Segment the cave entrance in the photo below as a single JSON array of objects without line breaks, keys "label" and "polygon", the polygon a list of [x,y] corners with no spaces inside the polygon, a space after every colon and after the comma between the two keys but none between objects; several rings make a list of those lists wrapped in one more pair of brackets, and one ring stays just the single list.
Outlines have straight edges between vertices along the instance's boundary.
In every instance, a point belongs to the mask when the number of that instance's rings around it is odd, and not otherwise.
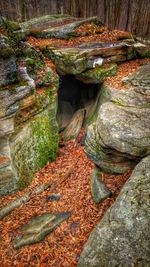
[{"label": "cave entrance", "polygon": [[60,83],[58,93],[58,110],[57,115],[59,126],[59,131],[64,130],[71,120],[75,112],[80,109],[85,109],[85,113],[95,102],[98,94],[98,90],[99,88],[98,84],[86,84],[76,79],[77,78],[73,75],[64,75],[60,76]]}]

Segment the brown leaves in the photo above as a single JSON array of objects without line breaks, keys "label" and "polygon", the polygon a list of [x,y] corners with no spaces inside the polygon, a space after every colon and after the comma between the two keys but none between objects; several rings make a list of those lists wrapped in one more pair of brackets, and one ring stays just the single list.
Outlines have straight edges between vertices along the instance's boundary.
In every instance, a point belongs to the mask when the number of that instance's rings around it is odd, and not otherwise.
[{"label": "brown leaves", "polygon": [[[29,187],[22,192],[18,192],[10,196],[1,197],[1,205],[5,204],[10,200],[22,195],[26,191],[30,189],[32,191],[35,186],[50,181],[57,183],[57,187],[53,193],[60,193],[60,200],[51,202],[46,200],[46,196],[52,193],[49,189],[40,195],[34,197],[27,203],[18,208],[5,218],[1,223],[0,258],[1,266],[28,266],[71,267],[76,266],[82,249],[92,229],[102,217],[107,209],[114,201],[120,190],[120,189],[131,173],[123,175],[115,176],[103,174],[103,178],[105,183],[114,193],[113,197],[107,199],[98,205],[93,202],[90,191],[90,176],[93,165],[86,156],[81,146],[76,142],[69,141],[71,142],[63,142],[64,146],[60,148],[56,161],[52,163],[47,163],[47,165],[37,173]],[[33,216],[39,215],[48,212],[63,212],[66,211],[71,211],[71,215],[69,219],[61,224],[53,233],[48,235],[42,243],[24,247],[18,250],[14,250],[11,245],[11,239],[21,225],[25,223]],[[59,176],[69,172],[69,177],[61,184]],[[82,136],[82,131],[77,139],[80,140]],[[76,168],[72,167],[76,161]]]},{"label": "brown leaves", "polygon": [[121,39],[127,38],[131,38],[130,33],[118,30],[115,29],[115,30],[110,31],[105,27],[95,25],[92,23],[86,23],[86,24],[79,26],[81,27],[76,28],[76,32],[88,32],[88,35],[86,36],[76,37],[72,37],[69,39],[68,40],[60,39],[53,38],[43,39],[31,37],[31,36],[27,39],[30,44],[38,48],[39,47],[50,45],[57,47],[71,47],[77,45],[79,45],[85,42],[102,42],[111,43],[116,42]]},{"label": "brown leaves", "polygon": [[101,33],[107,30],[107,29],[106,27],[97,25],[93,23],[84,23],[84,24],[80,26],[75,29],[75,32],[79,33],[83,33],[84,32],[90,34]]},{"label": "brown leaves", "polygon": [[122,83],[122,79],[134,73],[139,67],[142,63],[146,62],[150,62],[150,59],[136,59],[134,60],[133,60],[122,63],[118,66],[118,70],[116,75],[111,77],[107,77],[105,80],[105,83],[116,89],[128,89],[128,86]]}]

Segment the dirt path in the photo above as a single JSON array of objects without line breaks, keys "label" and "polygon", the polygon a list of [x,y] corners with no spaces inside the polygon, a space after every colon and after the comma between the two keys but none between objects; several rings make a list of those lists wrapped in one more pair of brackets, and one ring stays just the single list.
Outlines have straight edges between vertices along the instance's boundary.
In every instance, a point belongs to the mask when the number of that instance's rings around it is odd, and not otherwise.
[{"label": "dirt path", "polygon": [[[83,246],[87,240],[90,233],[93,228],[102,217],[108,207],[113,203],[121,188],[129,176],[129,172],[122,176],[105,175],[103,176],[105,184],[115,193],[113,197],[102,202],[102,204],[96,205],[91,198],[90,187],[90,176],[93,165],[86,156],[81,146],[76,142],[67,142],[64,147],[60,148],[58,156],[55,162],[49,163],[41,170],[37,173],[32,184],[28,188],[32,189],[35,185],[52,180],[57,180],[58,186],[54,193],[60,193],[60,201],[49,201],[45,198],[52,192],[48,190],[37,196],[27,203],[16,209],[9,215],[0,221],[0,267],[15,266],[23,267],[27,266],[70,267],[76,266]],[[70,210],[71,214],[68,220],[64,221],[55,231],[47,236],[42,242],[16,250],[12,248],[11,239],[17,234],[17,230],[20,226],[28,221],[31,217],[42,214],[46,212],[65,212]],[[59,186],[58,175],[65,173],[75,160],[77,160],[76,167],[64,184]],[[18,196],[21,196],[27,189],[14,195],[2,197],[0,200],[0,206],[2,206]]]}]

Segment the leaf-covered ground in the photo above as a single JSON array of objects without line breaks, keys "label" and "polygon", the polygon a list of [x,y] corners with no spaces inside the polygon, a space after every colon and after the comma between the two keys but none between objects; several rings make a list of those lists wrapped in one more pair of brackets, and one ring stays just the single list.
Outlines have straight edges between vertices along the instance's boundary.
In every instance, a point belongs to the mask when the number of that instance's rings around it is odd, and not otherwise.
[{"label": "leaf-covered ground", "polygon": [[[102,217],[107,209],[114,201],[123,185],[130,175],[130,171],[126,174],[117,176],[111,175],[103,175],[103,180],[107,187],[113,191],[114,193],[113,197],[105,200],[100,204],[95,204],[92,199],[90,191],[90,176],[93,166],[91,162],[86,156],[81,145],[77,142],[71,142],[63,143],[66,145],[59,149],[57,160],[52,163],[47,163],[47,165],[36,174],[31,185],[26,189],[15,194],[3,197],[0,200],[0,206],[2,206],[18,196],[20,196],[26,191],[38,185],[51,180],[56,183],[56,190],[52,192],[48,190],[42,193],[41,195],[33,197],[30,201],[15,210],[0,222],[0,266],[4,267],[15,266],[23,267],[28,266],[71,267],[76,266],[81,252],[85,243],[86,242],[91,231]],[[25,223],[32,217],[38,215],[48,212],[63,212],[66,211],[71,211],[71,216],[65,221],[52,233],[47,236],[42,242],[16,250],[12,246],[11,240],[17,233],[17,229]],[[46,197],[52,193],[60,193],[60,200],[51,202],[51,201],[46,200]],[[71,175],[66,179],[64,183],[59,184],[59,177],[63,176],[70,167],[71,169]]]},{"label": "leaf-covered ground", "polygon": [[108,77],[105,79],[105,83],[116,89],[128,89],[128,85],[124,84],[122,81],[122,79],[131,75],[143,64],[150,62],[150,59],[136,59],[128,61],[119,64],[118,66],[118,70],[116,75],[112,77]]}]

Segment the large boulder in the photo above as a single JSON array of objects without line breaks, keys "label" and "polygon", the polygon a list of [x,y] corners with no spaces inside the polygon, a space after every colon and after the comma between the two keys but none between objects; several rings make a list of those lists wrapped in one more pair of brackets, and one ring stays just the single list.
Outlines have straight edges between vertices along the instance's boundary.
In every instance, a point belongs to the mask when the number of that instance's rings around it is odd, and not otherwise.
[{"label": "large boulder", "polygon": [[150,193],[150,155],[142,160],[136,167],[128,181],[126,183],[116,201],[106,213],[103,218],[93,231],[90,236],[86,244],[79,260],[78,267],[117,267],[115,266],[126,267],[136,266],[143,267],[150,267]]},{"label": "large boulder", "polygon": [[[56,94],[58,87],[58,76],[52,69],[47,67],[36,55],[36,51],[30,47],[22,48],[22,55],[23,57],[20,63],[18,61],[17,76],[17,82],[3,85],[0,89],[0,193],[1,195],[12,192],[28,184],[32,179],[35,172],[40,168],[44,166],[47,162],[55,159],[57,154],[58,140],[58,130],[56,117],[57,107]],[[40,87],[36,88],[35,81],[28,75],[28,71],[31,71],[37,83]],[[29,60],[35,63],[34,67],[34,71],[30,69]],[[42,70],[42,76],[40,76],[40,70]],[[14,69],[16,71],[15,66]]]},{"label": "large boulder", "polygon": [[[114,89],[112,94],[110,96],[110,100],[102,104],[100,107],[96,122],[89,127],[87,132],[86,145],[85,149],[88,156],[101,168],[105,171],[115,173],[122,173],[139,161],[140,158],[144,157],[150,153],[150,126],[149,122],[150,114],[150,91],[149,78],[150,64],[143,66],[132,76],[125,81],[129,86],[128,90],[121,90],[119,91]],[[104,85],[103,91],[107,92],[112,91],[110,88]]]}]

